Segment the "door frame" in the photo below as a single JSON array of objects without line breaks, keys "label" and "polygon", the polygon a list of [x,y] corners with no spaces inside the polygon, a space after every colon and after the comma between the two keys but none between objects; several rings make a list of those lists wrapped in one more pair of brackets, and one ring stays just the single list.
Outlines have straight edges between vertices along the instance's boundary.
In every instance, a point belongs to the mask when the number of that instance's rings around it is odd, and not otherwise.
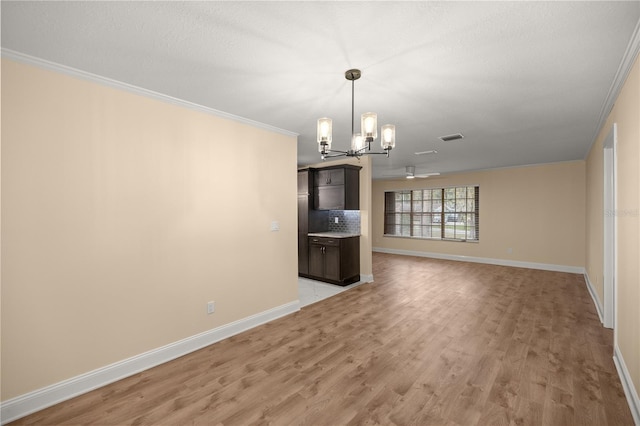
[{"label": "door frame", "polygon": [[617,341],[616,328],[617,296],[616,280],[617,270],[616,243],[617,227],[616,190],[617,159],[616,155],[617,135],[617,124],[613,123],[612,127],[603,143],[604,171],[604,182],[603,201],[604,205],[603,248],[603,292],[604,304],[603,323],[604,327],[614,329],[614,341]]}]

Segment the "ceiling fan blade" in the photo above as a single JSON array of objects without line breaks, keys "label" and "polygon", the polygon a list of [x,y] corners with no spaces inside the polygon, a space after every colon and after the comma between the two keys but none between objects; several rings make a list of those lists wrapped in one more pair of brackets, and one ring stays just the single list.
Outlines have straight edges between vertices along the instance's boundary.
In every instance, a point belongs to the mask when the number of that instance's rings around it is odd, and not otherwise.
[{"label": "ceiling fan blade", "polygon": [[399,174],[395,173],[397,174],[383,174],[382,176],[385,178],[401,178],[407,176],[404,174]]},{"label": "ceiling fan blade", "polygon": [[390,170],[386,173],[383,173],[383,176],[394,177],[401,177],[406,175],[407,174],[403,172],[405,171],[395,170]]},{"label": "ceiling fan blade", "polygon": [[441,174],[437,172],[433,172],[431,173],[427,173],[415,175],[415,177],[420,178],[426,178],[432,176],[438,176]]}]

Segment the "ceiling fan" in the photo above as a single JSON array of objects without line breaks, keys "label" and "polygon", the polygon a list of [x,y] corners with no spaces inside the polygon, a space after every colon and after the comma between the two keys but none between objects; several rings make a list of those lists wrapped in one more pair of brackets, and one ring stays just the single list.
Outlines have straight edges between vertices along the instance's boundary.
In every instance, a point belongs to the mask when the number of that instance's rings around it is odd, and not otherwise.
[{"label": "ceiling fan", "polygon": [[[426,178],[432,176],[437,176],[441,174],[437,172],[420,173],[416,175],[415,166],[405,166],[405,170],[404,174],[405,178],[409,179],[420,178]],[[399,172],[385,176],[389,177],[400,177],[403,175]]]},{"label": "ceiling fan", "polygon": [[405,176],[407,179],[420,178],[426,178],[432,176],[437,176],[441,174],[437,172],[433,172],[417,174],[415,172],[415,166],[406,166]]}]

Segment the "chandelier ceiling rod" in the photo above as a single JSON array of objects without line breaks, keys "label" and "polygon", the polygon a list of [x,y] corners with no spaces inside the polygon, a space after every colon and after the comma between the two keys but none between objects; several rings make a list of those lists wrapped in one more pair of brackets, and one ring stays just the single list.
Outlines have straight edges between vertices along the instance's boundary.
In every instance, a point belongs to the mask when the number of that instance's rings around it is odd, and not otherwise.
[{"label": "chandelier ceiling rod", "polygon": [[[352,89],[351,104],[352,109],[351,114],[351,134],[353,135],[355,134],[354,121],[354,100],[355,94],[354,96],[355,91],[354,86],[355,88],[355,80],[359,78],[359,76],[355,78],[353,73],[351,73],[351,79],[350,77]],[[351,72],[355,70],[350,70]],[[348,76],[347,79],[349,79]]]}]

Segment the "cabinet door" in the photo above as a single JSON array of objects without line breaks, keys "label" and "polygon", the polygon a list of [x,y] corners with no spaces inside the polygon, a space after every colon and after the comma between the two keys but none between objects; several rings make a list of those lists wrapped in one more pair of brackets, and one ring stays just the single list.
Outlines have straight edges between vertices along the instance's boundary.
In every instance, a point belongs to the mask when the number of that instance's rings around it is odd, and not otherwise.
[{"label": "cabinet door", "polygon": [[306,233],[298,233],[298,274],[309,274],[309,238]]},{"label": "cabinet door", "polygon": [[328,185],[328,183],[330,175],[328,171],[329,170],[316,170],[314,174],[313,183],[314,181],[314,187],[316,187]]},{"label": "cabinet door", "polygon": [[339,168],[335,169],[331,169],[317,170],[314,177],[314,186],[319,187],[323,186],[336,185],[343,185],[345,182],[345,172],[343,168]]},{"label": "cabinet door", "polygon": [[298,195],[298,232],[303,233],[307,233],[309,229],[309,195]]},{"label": "cabinet door", "polygon": [[319,244],[309,243],[309,275],[321,278],[324,277],[324,262],[323,245]]},{"label": "cabinet door", "polygon": [[324,246],[324,278],[337,281],[341,280],[340,255],[340,247],[336,246],[328,246]]},{"label": "cabinet door", "polygon": [[345,238],[341,240],[341,281],[359,275],[360,271],[360,241],[359,237],[352,237],[350,238]]},{"label": "cabinet door", "polygon": [[344,185],[338,185],[336,186],[325,186],[316,188],[316,191],[314,199],[314,207],[318,210],[343,210],[345,207],[345,202]]},{"label": "cabinet door", "polygon": [[357,170],[348,169],[344,171],[346,173],[344,189],[344,197],[345,201],[344,208],[346,210],[359,210],[359,171]]}]

